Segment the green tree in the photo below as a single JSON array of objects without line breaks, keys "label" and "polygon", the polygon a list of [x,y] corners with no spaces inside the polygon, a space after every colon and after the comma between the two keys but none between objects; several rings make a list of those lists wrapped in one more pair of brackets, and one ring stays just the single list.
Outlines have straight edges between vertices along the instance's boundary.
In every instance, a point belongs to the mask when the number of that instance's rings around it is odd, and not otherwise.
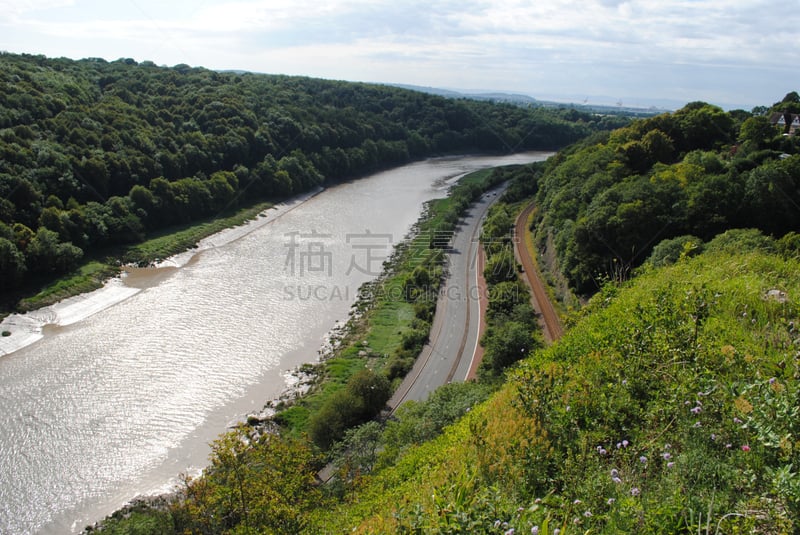
[{"label": "green tree", "polygon": [[766,116],[754,116],[745,120],[740,129],[738,138],[740,142],[752,145],[753,149],[758,150],[770,147],[776,137],[778,132]]},{"label": "green tree", "polygon": [[247,427],[240,427],[216,440],[212,445],[211,463],[204,476],[197,479],[186,478],[183,492],[183,500],[174,505],[173,514],[179,532],[234,534],[267,533],[300,533],[304,527],[303,514],[319,499],[315,485],[314,459],[306,443],[269,432],[254,440]]},{"label": "green tree", "polygon": [[510,321],[492,327],[487,330],[481,342],[485,349],[484,362],[495,375],[499,375],[508,367],[514,363],[528,356],[530,352],[541,346],[541,342],[534,339],[528,326],[515,321]]},{"label": "green tree", "polygon": [[60,243],[58,234],[44,227],[40,227],[29,244],[26,251],[28,269],[33,272],[40,273],[63,273],[75,267],[83,255],[83,251],[71,243]]},{"label": "green tree", "polygon": [[496,284],[507,281],[513,281],[517,279],[517,264],[510,246],[508,246],[496,254],[492,255],[488,260],[484,269],[484,276],[489,284]]},{"label": "green tree", "polygon": [[0,237],[0,289],[7,290],[14,288],[22,279],[26,270],[25,256],[19,250],[14,243],[5,237]]},{"label": "green tree", "polygon": [[656,267],[660,267],[672,264],[676,262],[683,257],[689,257],[701,253],[703,249],[703,242],[701,239],[691,235],[685,235],[674,238],[663,240],[657,245],[653,249],[648,261]]}]

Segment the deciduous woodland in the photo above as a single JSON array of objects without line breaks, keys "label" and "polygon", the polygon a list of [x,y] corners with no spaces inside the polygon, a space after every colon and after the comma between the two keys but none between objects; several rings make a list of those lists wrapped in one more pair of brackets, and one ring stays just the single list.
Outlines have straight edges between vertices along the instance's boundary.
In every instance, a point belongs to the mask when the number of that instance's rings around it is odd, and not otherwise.
[{"label": "deciduous woodland", "polygon": [[85,258],[114,246],[139,242],[157,230],[206,218],[260,199],[278,199],[319,186],[427,156],[457,152],[510,152],[563,146],[614,120],[566,110],[548,110],[438,97],[392,87],[295,77],[213,71],[181,65],[166,69],[150,62],[52,59],[41,56],[1,54],[0,63],[0,291],[7,292],[71,271]]}]

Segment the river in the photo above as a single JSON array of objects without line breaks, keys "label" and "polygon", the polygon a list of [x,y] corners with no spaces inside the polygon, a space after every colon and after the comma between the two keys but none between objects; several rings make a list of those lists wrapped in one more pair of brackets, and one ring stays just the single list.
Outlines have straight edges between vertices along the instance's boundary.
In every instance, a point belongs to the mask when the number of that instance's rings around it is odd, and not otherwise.
[{"label": "river", "polygon": [[327,333],[347,317],[360,285],[376,276],[392,246],[407,234],[426,200],[443,196],[453,178],[480,168],[542,160],[542,152],[507,156],[442,158],[419,162],[337,186],[271,210],[250,225],[206,239],[198,250],[177,257],[156,268],[134,270],[99,291],[32,314],[7,318],[2,327],[13,331],[0,350],[0,534],[52,534],[75,533],[126,503],[133,497],[171,490],[180,473],[196,473],[206,464],[210,442],[226,428],[280,395],[291,380],[290,371],[303,363],[314,362]]}]

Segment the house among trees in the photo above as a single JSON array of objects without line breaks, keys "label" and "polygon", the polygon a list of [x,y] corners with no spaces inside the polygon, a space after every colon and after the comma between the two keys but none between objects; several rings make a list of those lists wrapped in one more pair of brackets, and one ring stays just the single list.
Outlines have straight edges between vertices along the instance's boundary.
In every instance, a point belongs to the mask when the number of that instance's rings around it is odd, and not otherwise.
[{"label": "house among trees", "polygon": [[771,114],[770,119],[771,124],[781,129],[783,134],[794,135],[800,128],[800,114],[796,114],[787,112],[775,112]]}]

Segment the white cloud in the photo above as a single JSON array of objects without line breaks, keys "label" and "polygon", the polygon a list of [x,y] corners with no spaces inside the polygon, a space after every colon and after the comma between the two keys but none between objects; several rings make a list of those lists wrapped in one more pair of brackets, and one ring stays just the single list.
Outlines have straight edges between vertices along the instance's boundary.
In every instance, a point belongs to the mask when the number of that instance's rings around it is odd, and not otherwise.
[{"label": "white cloud", "polygon": [[504,89],[532,93],[567,91],[578,93],[600,91],[621,96],[633,91],[668,97],[692,92],[729,99],[741,91],[741,102],[755,105],[776,99],[787,91],[785,76],[796,67],[797,33],[793,3],[775,0],[583,0],[549,0],[543,3],[526,0],[427,0],[270,0],[204,1],[178,0],[167,3],[145,0],[106,2],[99,0],[35,0],[14,3],[0,0],[0,49],[76,57],[134,57],[168,64],[187,63],[219,68],[242,68],[256,71],[296,73],[334,78]]}]

